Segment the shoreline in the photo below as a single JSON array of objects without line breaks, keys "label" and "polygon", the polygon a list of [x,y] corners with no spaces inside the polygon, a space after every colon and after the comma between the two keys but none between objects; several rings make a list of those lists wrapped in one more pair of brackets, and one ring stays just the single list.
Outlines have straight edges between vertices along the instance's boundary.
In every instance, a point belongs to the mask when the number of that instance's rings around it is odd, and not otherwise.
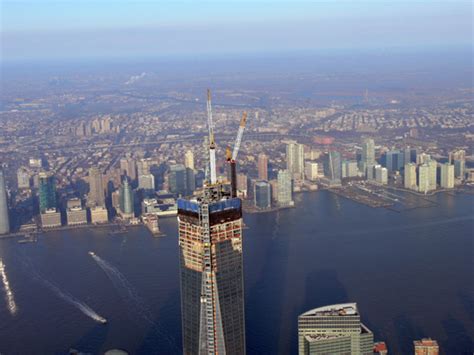
[{"label": "shoreline", "polygon": [[[136,224],[126,224],[118,222],[108,222],[97,224],[85,224],[70,226],[63,226],[43,229],[39,228],[33,231],[21,231],[0,235],[0,240],[16,238],[25,238],[32,234],[36,236],[48,234],[52,232],[82,229],[93,229],[110,228],[113,230],[109,231],[112,235],[126,233],[130,227],[136,227],[141,226],[146,228],[150,233],[152,237],[161,237],[167,235],[163,232],[155,233],[151,232],[144,223]],[[332,189],[330,188],[320,188],[316,190],[304,190],[296,192],[295,194],[314,193],[322,190],[330,192],[354,202],[360,204],[373,208],[385,208],[391,211],[398,212],[402,212],[392,208],[394,203],[380,201],[380,203],[369,203],[356,198],[352,198],[349,194],[344,193],[344,187]],[[474,188],[466,188],[466,184],[450,189],[438,189],[426,194],[420,192],[399,187],[389,186],[382,186],[384,189],[408,193],[421,198],[435,196],[440,193],[455,194],[463,194],[474,195]],[[269,209],[261,210],[257,209],[252,206],[243,206],[242,211],[247,214],[261,214],[275,212],[282,210],[297,208],[299,204],[295,201],[294,206],[277,207],[273,207]],[[430,207],[428,206],[418,206],[405,209],[408,210]],[[114,231],[113,228],[124,228],[124,230]],[[165,216],[168,218],[177,216]],[[429,202],[434,202],[428,199]]]}]

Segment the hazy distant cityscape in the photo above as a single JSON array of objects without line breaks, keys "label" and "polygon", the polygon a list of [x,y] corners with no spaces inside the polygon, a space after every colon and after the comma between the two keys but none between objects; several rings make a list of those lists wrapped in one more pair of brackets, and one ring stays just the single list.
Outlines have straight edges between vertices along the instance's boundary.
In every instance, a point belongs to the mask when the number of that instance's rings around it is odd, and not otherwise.
[{"label": "hazy distant cityscape", "polygon": [[[134,224],[148,221],[153,231],[158,232],[156,216],[177,215],[176,197],[199,195],[205,178],[206,156],[203,140],[207,130],[203,95],[174,91],[154,96],[146,72],[129,77],[122,85],[123,89],[91,95],[89,87],[76,88],[80,79],[50,79],[46,90],[33,91],[27,96],[7,91],[4,95],[2,118],[1,154],[7,182],[11,227],[9,232],[34,231],[39,228],[107,223]],[[448,189],[466,189],[474,179],[472,167],[473,111],[469,90],[460,89],[458,99],[451,94],[444,99],[422,107],[406,103],[402,93],[385,98],[365,90],[349,104],[340,103],[335,99],[328,105],[292,104],[286,100],[279,101],[279,93],[214,89],[214,115],[218,155],[224,157],[226,147],[233,147],[238,125],[244,111],[249,114],[238,160],[238,195],[244,199],[244,209],[255,212],[293,206],[293,193],[329,188],[336,193],[370,205],[388,207],[399,201],[390,191],[400,189],[426,194]],[[229,170],[222,157],[216,162],[220,181],[230,181]]]}]

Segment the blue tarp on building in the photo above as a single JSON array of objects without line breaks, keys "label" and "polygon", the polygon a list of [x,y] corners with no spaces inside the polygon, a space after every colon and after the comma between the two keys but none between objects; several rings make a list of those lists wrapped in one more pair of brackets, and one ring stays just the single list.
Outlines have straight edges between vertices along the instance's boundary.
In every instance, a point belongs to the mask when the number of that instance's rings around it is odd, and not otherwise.
[{"label": "blue tarp on building", "polygon": [[[210,204],[209,208],[209,212],[212,213],[219,212],[231,209],[241,209],[241,201],[238,197],[226,200],[220,201]],[[199,203],[184,199],[178,199],[177,201],[178,209],[187,211],[192,212],[199,213]]]}]

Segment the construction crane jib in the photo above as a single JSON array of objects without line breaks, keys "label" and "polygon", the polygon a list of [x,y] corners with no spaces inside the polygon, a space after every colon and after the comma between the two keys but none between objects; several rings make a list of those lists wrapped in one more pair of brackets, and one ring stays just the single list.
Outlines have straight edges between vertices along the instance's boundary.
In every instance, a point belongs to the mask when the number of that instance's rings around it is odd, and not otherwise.
[{"label": "construction crane jib", "polygon": [[211,93],[208,88],[207,95],[207,114],[208,118],[209,140],[209,160],[210,180],[210,184],[213,185],[217,183],[216,159],[216,147],[214,137],[214,130],[212,114]]},{"label": "construction crane jib", "polygon": [[244,112],[241,119],[239,127],[238,132],[233,151],[232,156],[232,160],[236,160],[240,147],[246,123],[247,118],[247,114],[248,113]]}]

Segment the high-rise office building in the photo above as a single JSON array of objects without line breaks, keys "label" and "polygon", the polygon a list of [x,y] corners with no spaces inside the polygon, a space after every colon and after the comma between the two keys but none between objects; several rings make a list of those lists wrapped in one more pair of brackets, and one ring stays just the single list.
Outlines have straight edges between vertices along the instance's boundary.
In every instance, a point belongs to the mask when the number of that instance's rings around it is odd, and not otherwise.
[{"label": "high-rise office building", "polygon": [[127,177],[126,176],[123,180],[122,186],[120,190],[120,214],[125,218],[130,218],[134,217],[134,200],[133,191],[131,186]]},{"label": "high-rise office building", "polygon": [[17,172],[17,180],[18,188],[21,189],[29,189],[30,187],[30,175],[28,171],[24,168],[20,168]]},{"label": "high-rise office building", "polygon": [[404,150],[404,163],[405,165],[409,163],[416,163],[417,161],[417,150],[416,148],[406,147]]},{"label": "high-rise office building", "polygon": [[197,198],[190,200],[178,199],[178,216],[180,259],[181,303],[183,346],[183,354],[246,354],[245,335],[242,242],[242,204],[240,199],[234,196],[231,188],[217,181],[216,148],[214,137],[212,120],[211,97],[208,90],[207,106],[209,127],[208,148],[209,154],[208,179],[205,183],[203,193]]},{"label": "high-rise office building", "polygon": [[465,161],[463,160],[454,160],[453,163],[454,163],[455,175],[456,178],[462,180],[464,180],[465,176]]},{"label": "high-rise office building", "polygon": [[419,166],[418,171],[418,190],[423,193],[426,193],[435,189],[436,189],[436,163],[432,164],[426,163],[428,164],[423,164]]},{"label": "high-rise office building", "polygon": [[299,144],[295,141],[287,143],[286,150],[287,169],[296,179],[304,179],[304,145]]},{"label": "high-rise office building", "polygon": [[137,174],[136,161],[131,157],[128,157],[120,159],[120,165],[121,175],[124,175],[129,177],[131,181],[133,181],[137,178]]},{"label": "high-rise office building", "polygon": [[431,160],[431,156],[430,155],[423,152],[422,154],[417,155],[417,159],[416,163],[421,165],[423,164],[427,164]]},{"label": "high-rise office building", "polygon": [[150,169],[152,164],[152,160],[149,158],[143,158],[139,160],[136,165],[137,169],[137,177],[139,177],[141,175],[146,175],[150,174]]},{"label": "high-rise office building", "polygon": [[351,161],[344,160],[342,163],[342,167],[341,174],[342,178],[347,178],[354,177],[358,176],[358,168],[357,161],[355,161],[349,160]]},{"label": "high-rise office building", "polygon": [[41,219],[41,224],[43,229],[59,227],[62,225],[61,220],[61,216],[60,212],[53,208],[51,208],[46,210],[40,215]]},{"label": "high-rise office building", "polygon": [[187,150],[185,154],[185,159],[184,163],[185,167],[193,170],[195,169],[194,160],[194,154],[192,150]]},{"label": "high-rise office building", "polygon": [[450,164],[448,162],[441,165],[441,175],[440,186],[443,188],[454,188],[454,179],[455,175],[454,170],[454,165]]},{"label": "high-rise office building", "polygon": [[196,189],[196,175],[194,170],[190,168],[186,168],[186,194],[188,195],[192,195]]},{"label": "high-rise office building", "polygon": [[90,210],[91,216],[91,223],[95,224],[106,223],[108,222],[108,211],[105,207],[97,206],[96,207],[92,207]]},{"label": "high-rise office building", "polygon": [[0,166],[0,234],[6,234],[10,232],[10,228],[8,208],[8,203],[5,177],[3,169]]},{"label": "high-rise office building", "polygon": [[393,150],[395,151],[388,151],[386,154],[386,168],[387,168],[389,172],[399,171],[404,165],[404,153],[398,150]]},{"label": "high-rise office building", "polygon": [[254,203],[255,207],[262,209],[267,209],[271,207],[271,187],[269,183],[265,181],[257,181],[254,185]]},{"label": "high-rise office building", "polygon": [[374,165],[368,165],[366,168],[366,176],[367,180],[375,180],[375,166],[378,165],[378,164]]},{"label": "high-rise office building", "polygon": [[305,178],[310,181],[313,181],[317,180],[318,176],[318,163],[314,162],[306,162],[305,165]]},{"label": "high-rise office building", "polygon": [[366,138],[368,139],[365,139],[362,145],[362,154],[361,159],[364,164],[365,162],[365,167],[376,164],[375,159],[375,147],[374,140],[370,138]]},{"label": "high-rise office building", "polygon": [[417,355],[438,355],[439,353],[439,347],[437,341],[429,338],[422,338],[424,339],[414,341],[414,354]]},{"label": "high-rise office building", "polygon": [[294,202],[292,198],[292,180],[291,173],[287,170],[281,170],[278,172],[277,183],[277,199],[278,205],[282,207],[293,206]]},{"label": "high-rise office building", "polygon": [[139,175],[138,178],[138,188],[141,189],[150,191],[154,191],[155,189],[155,178],[153,174],[148,174],[144,175]]},{"label": "high-rise office building", "polygon": [[258,156],[258,179],[267,181],[268,179],[268,157],[264,153],[260,153]]},{"label": "high-rise office building", "polygon": [[325,172],[325,176],[328,178],[331,185],[341,185],[342,171],[341,153],[334,151],[330,151],[327,155],[324,168]]},{"label": "high-rise office building", "polygon": [[69,225],[76,225],[87,224],[87,214],[86,210],[82,206],[82,201],[78,198],[72,198],[67,201],[67,207],[66,211],[67,223]]},{"label": "high-rise office building", "polygon": [[271,180],[267,182],[270,184],[271,192],[272,205],[275,202],[277,202],[278,194],[278,180]]},{"label": "high-rise office building", "polygon": [[376,165],[375,168],[375,181],[380,184],[384,184],[384,185],[388,183],[388,172],[387,168],[383,167],[380,165]]},{"label": "high-rise office building", "polygon": [[333,354],[372,354],[374,345],[373,334],[361,321],[356,303],[348,303],[321,307],[313,309],[302,314],[298,318],[298,350],[299,355]]},{"label": "high-rise office building", "polygon": [[414,190],[418,189],[417,185],[416,164],[414,163],[407,163],[409,164],[405,164],[404,171],[404,187],[408,189]]},{"label": "high-rise office building", "polygon": [[311,149],[309,153],[309,160],[316,160],[320,158],[321,152],[320,150],[315,149]]},{"label": "high-rise office building", "polygon": [[212,187],[205,187],[204,195],[196,200],[178,199],[178,214],[180,258],[181,308],[182,320],[183,354],[245,354],[245,335],[242,246],[242,218],[241,199],[225,197]]},{"label": "high-rise office building", "polygon": [[449,162],[453,164],[454,164],[454,176],[456,179],[463,180],[465,179],[466,171],[466,151],[461,149],[450,153],[449,156]]},{"label": "high-rise office building", "polygon": [[421,192],[425,193],[429,191],[429,182],[428,177],[429,173],[429,169],[427,164],[423,164],[419,166],[418,167],[418,190]]},{"label": "high-rise office building", "polygon": [[429,170],[428,183],[429,181],[429,189],[432,190],[436,190],[437,184],[437,164],[436,160],[432,159],[428,164]]},{"label": "high-rise office building", "polygon": [[43,213],[47,210],[57,210],[56,187],[55,177],[51,173],[45,172],[41,172],[39,175],[39,200],[40,212]]},{"label": "high-rise office building", "polygon": [[454,168],[455,178],[457,179],[464,180],[465,178],[466,169],[465,164],[465,156],[466,154],[464,150],[458,150],[450,153],[449,158],[449,162],[453,164],[454,164]]},{"label": "high-rise office building", "polygon": [[248,178],[246,174],[240,173],[238,174],[237,175],[237,191],[238,195],[240,195],[244,197],[247,197],[248,193]]},{"label": "high-rise office building", "polygon": [[[187,170],[183,164],[178,164],[170,166],[170,170],[168,175],[169,191],[175,194],[185,196],[189,194],[190,189],[188,189],[188,185]],[[190,170],[192,169],[187,169]]]},{"label": "high-rise office building", "polygon": [[98,206],[103,207],[105,206],[105,192],[103,182],[103,176],[100,170],[95,167],[89,168],[89,192],[87,202],[90,207]]}]

